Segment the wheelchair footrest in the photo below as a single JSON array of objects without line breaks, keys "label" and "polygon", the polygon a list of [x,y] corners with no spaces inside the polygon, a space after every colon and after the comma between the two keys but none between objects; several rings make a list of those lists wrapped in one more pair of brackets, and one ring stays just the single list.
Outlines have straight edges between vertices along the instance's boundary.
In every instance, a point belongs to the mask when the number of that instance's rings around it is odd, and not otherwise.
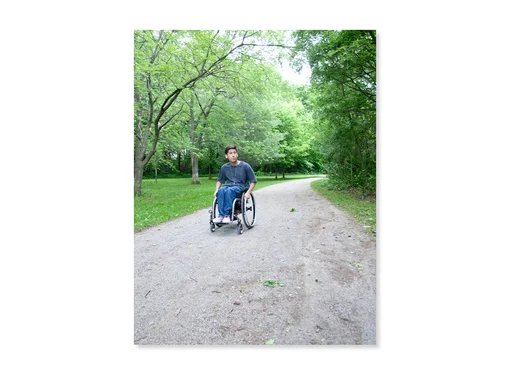
[{"label": "wheelchair footrest", "polygon": [[240,222],[240,220],[236,217],[229,222],[227,223],[219,222],[221,223],[214,223],[214,222],[212,223],[219,227],[232,224],[239,224]]}]

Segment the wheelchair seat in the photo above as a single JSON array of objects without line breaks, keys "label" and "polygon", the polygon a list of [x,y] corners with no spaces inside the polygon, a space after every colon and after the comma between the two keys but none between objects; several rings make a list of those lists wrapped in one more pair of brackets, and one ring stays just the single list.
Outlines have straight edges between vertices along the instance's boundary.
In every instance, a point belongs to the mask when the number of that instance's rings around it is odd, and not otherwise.
[{"label": "wheelchair seat", "polygon": [[244,195],[243,194],[247,192],[247,189],[243,190],[241,192],[237,192],[236,194],[236,198],[240,198]]}]

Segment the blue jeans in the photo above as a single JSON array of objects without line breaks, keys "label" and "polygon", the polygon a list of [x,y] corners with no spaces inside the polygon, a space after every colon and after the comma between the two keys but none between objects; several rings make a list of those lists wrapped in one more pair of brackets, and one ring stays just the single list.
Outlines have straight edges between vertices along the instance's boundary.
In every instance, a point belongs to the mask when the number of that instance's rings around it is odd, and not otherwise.
[{"label": "blue jeans", "polygon": [[234,201],[236,194],[242,191],[241,187],[232,185],[223,185],[218,191],[217,195],[219,216],[230,216],[231,214],[233,201]]}]

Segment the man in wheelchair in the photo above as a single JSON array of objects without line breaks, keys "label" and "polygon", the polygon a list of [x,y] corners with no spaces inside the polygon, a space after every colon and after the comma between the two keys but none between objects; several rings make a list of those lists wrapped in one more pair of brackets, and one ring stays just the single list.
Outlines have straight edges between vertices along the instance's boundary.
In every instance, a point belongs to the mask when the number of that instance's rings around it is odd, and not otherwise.
[{"label": "man in wheelchair", "polygon": [[[221,168],[218,175],[214,196],[216,200],[218,215],[211,221],[216,224],[225,224],[230,223],[233,218],[232,212],[233,203],[237,195],[244,193],[244,202],[242,202],[243,207],[249,199],[257,181],[252,168],[248,163],[238,160],[238,155],[236,145],[232,144],[225,147],[225,156],[229,162],[224,164]],[[223,182],[226,184],[222,186]]]}]

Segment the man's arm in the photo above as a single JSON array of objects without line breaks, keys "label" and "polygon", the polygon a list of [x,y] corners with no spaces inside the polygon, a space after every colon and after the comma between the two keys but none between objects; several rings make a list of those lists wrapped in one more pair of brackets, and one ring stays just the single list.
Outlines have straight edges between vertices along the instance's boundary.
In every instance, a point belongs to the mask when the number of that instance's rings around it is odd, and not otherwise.
[{"label": "man's arm", "polygon": [[224,166],[222,166],[219,171],[217,180],[216,185],[216,189],[213,195],[215,198],[216,196],[218,191],[225,180],[225,173]]},{"label": "man's arm", "polygon": [[216,197],[218,191],[222,184],[222,182],[221,181],[217,181],[216,184],[216,191],[214,193],[214,197]]},{"label": "man's arm", "polygon": [[247,200],[250,198],[250,195],[253,190],[255,186],[256,182],[252,182],[249,187],[244,196],[246,201]]}]

